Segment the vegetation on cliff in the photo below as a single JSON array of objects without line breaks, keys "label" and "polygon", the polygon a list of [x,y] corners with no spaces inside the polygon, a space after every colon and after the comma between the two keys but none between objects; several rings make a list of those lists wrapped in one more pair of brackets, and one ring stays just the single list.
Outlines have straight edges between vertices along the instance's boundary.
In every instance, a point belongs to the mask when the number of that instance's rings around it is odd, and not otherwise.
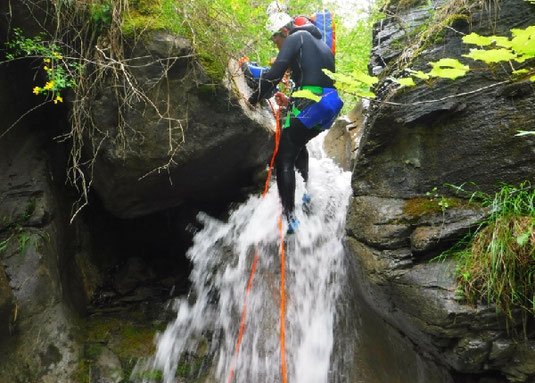
[{"label": "vegetation on cliff", "polygon": [[518,186],[504,184],[494,195],[481,192],[473,192],[470,199],[479,203],[490,211],[488,216],[478,227],[444,255],[453,255],[457,261],[457,271],[459,286],[457,290],[458,299],[465,302],[495,304],[498,310],[506,314],[508,318],[515,319],[517,313],[514,308],[520,308],[522,313],[535,315],[535,230],[535,191],[530,183],[526,182]]}]

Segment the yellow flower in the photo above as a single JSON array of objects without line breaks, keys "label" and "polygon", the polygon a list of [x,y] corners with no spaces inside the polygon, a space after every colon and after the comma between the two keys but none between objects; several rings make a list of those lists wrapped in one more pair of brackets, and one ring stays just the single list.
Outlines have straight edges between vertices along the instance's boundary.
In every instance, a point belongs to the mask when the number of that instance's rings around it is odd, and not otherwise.
[{"label": "yellow flower", "polygon": [[63,57],[56,52],[53,52],[54,57],[61,60],[62,58]]},{"label": "yellow flower", "polygon": [[52,88],[54,85],[54,81],[49,81],[51,82],[47,82],[44,87],[43,89],[47,90]]},{"label": "yellow flower", "polygon": [[57,95],[55,100],[54,98],[54,104],[57,104],[57,102],[63,102],[63,98],[62,97],[58,95],[58,97]]},{"label": "yellow flower", "polygon": [[33,93],[36,95],[38,95],[41,89],[41,88],[36,86],[36,87],[33,88]]},{"label": "yellow flower", "polygon": [[45,58],[43,61],[46,63],[50,63],[52,61],[48,58]]},{"label": "yellow flower", "polygon": [[49,67],[48,69],[48,66],[45,65],[43,69],[46,71],[48,71]]}]

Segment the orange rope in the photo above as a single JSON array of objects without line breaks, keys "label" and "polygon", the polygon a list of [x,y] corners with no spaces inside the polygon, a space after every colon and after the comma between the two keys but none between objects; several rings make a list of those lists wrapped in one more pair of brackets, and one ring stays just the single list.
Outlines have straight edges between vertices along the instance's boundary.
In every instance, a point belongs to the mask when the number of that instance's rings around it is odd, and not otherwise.
[{"label": "orange rope", "polygon": [[258,257],[258,251],[256,251],[248,283],[246,290],[246,294],[245,299],[241,320],[239,333],[233,362],[231,370],[228,379],[228,383],[230,383],[234,374],[240,347],[244,329],[246,315],[247,309],[247,303],[248,297],[252,284],[253,278],[256,268]]},{"label": "orange rope", "polygon": [[279,141],[281,132],[280,125],[280,107],[276,112],[270,100],[268,100],[270,106],[274,116],[275,116],[276,121],[275,144],[274,150],[272,156],[267,176],[263,193],[264,198],[269,188],[269,183],[275,158],[278,151]]},{"label": "orange rope", "polygon": [[[258,249],[256,249],[252,267],[249,278],[246,290],[240,325],[238,337],[236,344],[236,349],[227,382],[230,383],[235,372],[240,347],[244,331],[247,308],[247,302],[256,268],[258,257]],[[280,108],[275,112],[273,105],[269,102],[271,108],[276,120],[275,145],[273,154],[271,159],[264,190],[262,195],[264,198],[267,193],[275,157],[278,151],[279,141],[281,131],[279,117],[280,119]],[[281,292],[282,296],[281,303],[281,359],[283,375],[283,383],[286,383],[286,366],[284,350],[284,266],[283,264],[281,279]],[[281,246],[281,261],[284,265],[284,249],[282,227],[282,214],[279,221],[279,226]]]}]

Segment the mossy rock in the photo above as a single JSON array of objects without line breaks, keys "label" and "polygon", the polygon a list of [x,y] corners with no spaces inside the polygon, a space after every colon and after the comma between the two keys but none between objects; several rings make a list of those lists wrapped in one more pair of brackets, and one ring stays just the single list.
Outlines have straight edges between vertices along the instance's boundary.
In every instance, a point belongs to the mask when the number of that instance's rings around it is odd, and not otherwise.
[{"label": "mossy rock", "polygon": [[[84,345],[84,352],[83,357],[79,362],[78,368],[72,376],[73,382],[88,383],[90,374],[105,347],[119,357],[124,371],[124,380],[129,377],[139,359],[149,357],[155,353],[154,337],[157,331],[163,331],[164,325],[150,322],[140,313],[133,311],[126,311],[121,313],[107,314],[95,314],[83,320],[80,326],[80,331],[77,336],[78,340]],[[157,371],[146,372],[152,379],[162,374]]]},{"label": "mossy rock", "polygon": [[416,218],[423,216],[430,215],[442,214],[445,209],[452,208],[459,208],[466,205],[464,201],[458,198],[453,197],[433,198],[428,198],[418,197],[407,200],[403,208],[404,214]]}]

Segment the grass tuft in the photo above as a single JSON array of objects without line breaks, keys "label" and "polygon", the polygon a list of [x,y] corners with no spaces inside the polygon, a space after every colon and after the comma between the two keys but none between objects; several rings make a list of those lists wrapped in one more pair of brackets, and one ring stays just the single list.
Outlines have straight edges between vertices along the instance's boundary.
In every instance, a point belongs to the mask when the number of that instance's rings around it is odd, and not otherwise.
[{"label": "grass tuft", "polygon": [[463,249],[452,252],[458,260],[457,270],[459,285],[457,292],[460,300],[471,302],[476,302],[482,299],[489,303],[495,303],[498,310],[506,314],[509,319],[513,319],[513,310],[517,307],[522,309],[524,313],[535,314],[535,233],[533,229],[535,225],[535,192],[530,183],[526,182],[517,187],[504,184],[493,197],[482,193],[477,193],[473,197],[480,200],[484,206],[492,207],[490,215],[468,240],[464,242],[467,246]]}]

